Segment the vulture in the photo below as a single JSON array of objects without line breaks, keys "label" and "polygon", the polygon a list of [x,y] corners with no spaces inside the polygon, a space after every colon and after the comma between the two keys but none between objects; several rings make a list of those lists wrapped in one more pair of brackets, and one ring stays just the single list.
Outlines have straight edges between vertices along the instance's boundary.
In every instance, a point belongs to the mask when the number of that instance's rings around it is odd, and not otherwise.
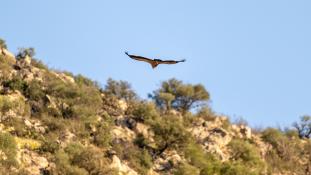
[{"label": "vulture", "polygon": [[125,52],[126,55],[135,60],[139,61],[143,61],[148,63],[151,64],[152,68],[156,68],[159,64],[175,64],[180,62],[184,62],[186,61],[185,59],[177,61],[173,60],[168,60],[154,59],[146,58],[141,56],[131,55],[127,53],[129,52]]}]

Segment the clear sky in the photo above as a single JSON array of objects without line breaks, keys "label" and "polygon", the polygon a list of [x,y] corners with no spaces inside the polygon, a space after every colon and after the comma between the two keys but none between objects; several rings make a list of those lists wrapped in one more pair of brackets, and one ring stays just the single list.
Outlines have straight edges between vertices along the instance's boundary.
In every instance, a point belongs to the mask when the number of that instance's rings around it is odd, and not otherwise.
[{"label": "clear sky", "polygon": [[[104,85],[108,77],[128,81],[142,98],[147,98],[147,94],[156,89],[162,81],[174,77],[188,83],[202,83],[211,94],[211,107],[218,113],[228,115],[232,117],[243,117],[253,126],[288,126],[302,115],[311,113],[311,79],[310,75],[311,57],[311,0],[213,0],[194,0],[190,1],[180,0],[163,0],[151,1],[135,0],[127,1],[115,0],[111,1],[103,0],[55,0],[51,1],[29,0],[25,1],[17,0],[4,0],[0,2],[1,10],[0,37],[6,40],[10,50],[16,52],[18,47],[34,47],[37,53],[36,57],[42,60],[53,68],[70,71],[76,74],[80,73],[100,82]],[[153,71],[150,66],[141,62],[135,62],[124,55],[125,50],[135,54],[163,59],[177,59],[186,58],[187,62],[172,66],[161,65]]]}]

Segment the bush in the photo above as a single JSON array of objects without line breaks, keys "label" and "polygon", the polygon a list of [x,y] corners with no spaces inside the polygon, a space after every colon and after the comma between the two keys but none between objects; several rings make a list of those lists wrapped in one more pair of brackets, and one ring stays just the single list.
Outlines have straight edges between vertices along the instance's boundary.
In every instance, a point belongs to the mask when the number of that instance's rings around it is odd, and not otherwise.
[{"label": "bush", "polygon": [[98,128],[96,134],[95,132],[94,141],[94,142],[97,146],[101,147],[105,147],[104,148],[109,146],[110,145],[112,141],[112,137],[110,131],[111,131],[111,127],[112,123],[105,123],[101,124]]},{"label": "bush", "polygon": [[13,167],[17,167],[18,165],[16,158],[17,154],[17,144],[14,138],[11,134],[7,133],[0,133],[0,149],[1,153],[0,158],[0,164],[5,167],[8,168]]},{"label": "bush", "polygon": [[48,70],[48,66],[47,66],[40,60],[33,58],[32,57],[31,64],[31,65],[40,69]]},{"label": "bush", "polygon": [[42,88],[42,86],[39,81],[34,80],[30,82],[26,87],[24,91],[25,91],[24,93],[25,97],[29,99],[30,100],[37,101],[41,101],[45,98],[45,94]]},{"label": "bush", "polygon": [[298,124],[296,121],[293,125],[296,129],[300,138],[311,138],[311,116],[305,115],[300,118],[300,122]]},{"label": "bush", "polygon": [[183,164],[180,164],[174,172],[174,175],[201,175],[200,170],[199,170],[195,167],[186,163],[181,163]]},{"label": "bush", "polygon": [[250,169],[242,164],[243,163],[237,162],[227,162],[226,164],[225,162],[220,171],[220,173],[222,175],[247,175],[245,174],[250,175],[257,175],[261,174],[261,172],[259,173],[254,172]]},{"label": "bush", "polygon": [[74,77],[75,81],[78,85],[82,85],[94,87],[99,89],[99,87],[98,83],[87,78],[79,74],[80,75],[78,75]]},{"label": "bush", "polygon": [[7,80],[3,82],[3,86],[6,88],[8,88],[14,91],[15,90],[19,90],[17,91],[24,92],[27,88],[27,83],[19,77],[17,76],[13,77],[11,80]]},{"label": "bush", "polygon": [[159,116],[159,115],[153,103],[149,103],[141,102],[133,109],[132,115],[133,115],[135,120],[137,121],[144,122],[151,124],[152,121],[156,120]]},{"label": "bush", "polygon": [[265,165],[263,161],[261,160],[259,151],[255,146],[251,144],[247,141],[237,139],[230,141],[229,145],[228,145],[231,150],[232,157],[231,158],[233,161],[238,162],[242,162],[244,167],[250,167],[248,168],[252,170],[248,172],[258,174],[264,171]]},{"label": "bush", "polygon": [[0,95],[0,112],[5,113],[11,110],[15,112],[17,115],[21,115],[25,116],[29,115],[29,106],[27,105],[22,97],[20,98],[13,98],[15,99],[8,97],[10,96],[4,96]]},{"label": "bush", "polygon": [[271,144],[272,145],[272,149],[267,153],[265,159],[267,163],[269,172],[273,172],[282,173],[282,172],[287,171],[294,172],[298,174],[305,174],[304,169],[306,169],[305,165],[301,164],[301,162],[297,161],[297,158],[302,157],[300,156],[304,154],[303,152],[304,148],[301,144],[300,140],[294,137],[289,137],[283,133],[279,130],[271,128],[267,128],[269,129],[264,130],[262,134],[262,137],[264,141]]},{"label": "bush", "polygon": [[155,136],[154,136],[156,144],[157,149],[156,151],[156,155],[161,155],[165,150],[169,148],[176,149],[184,148],[188,143],[189,142],[191,137],[190,135],[185,129],[180,118],[173,116],[164,116],[155,121],[154,122],[151,126],[151,127],[154,132]]},{"label": "bush", "polygon": [[220,166],[221,164],[219,160],[215,158],[212,154],[208,153],[205,153],[201,146],[194,143],[190,143],[186,148],[184,152],[186,157],[189,161],[189,165],[190,164],[200,170],[200,175],[219,174],[220,170]]},{"label": "bush", "polygon": [[55,161],[56,167],[53,171],[52,169],[52,174],[58,174],[75,175],[88,175],[88,172],[84,169],[77,166],[72,165],[69,158],[68,154],[61,150],[62,151],[58,151],[55,156]]},{"label": "bush", "polygon": [[152,167],[153,161],[152,163],[152,158],[148,152],[148,151],[144,149],[140,149],[136,146],[131,143],[123,143],[122,145],[120,144],[113,145],[114,150],[117,152],[118,157],[122,160],[129,162],[129,166],[138,172],[138,174],[147,174],[147,173],[150,169]]},{"label": "bush", "polygon": [[87,86],[83,84],[78,85],[69,83],[69,84],[64,82],[56,77],[52,75],[48,75],[45,82],[48,82],[46,86],[47,86],[46,93],[56,98],[63,103],[59,103],[65,105],[60,106],[62,114],[64,118],[79,118],[93,116],[97,115],[98,112],[100,112],[103,104],[101,95],[99,90],[95,87],[91,86]]},{"label": "bush", "polygon": [[214,113],[211,109],[212,108],[210,108],[206,106],[204,106],[204,107],[200,109],[196,115],[196,117],[198,117],[204,119],[206,121],[214,121],[216,117]]},{"label": "bush", "polygon": [[91,147],[89,147],[82,150],[79,150],[75,153],[79,153],[74,155],[73,154],[72,164],[81,168],[85,169],[90,174],[113,174],[114,172],[114,170],[110,168],[109,167],[109,162],[102,151]]},{"label": "bush", "polygon": [[262,137],[263,141],[270,143],[272,146],[277,147],[279,140],[283,138],[283,135],[281,131],[277,129],[273,128],[268,128],[262,132]]},{"label": "bush", "polygon": [[26,57],[26,56],[33,57],[35,54],[35,49],[31,47],[29,48],[19,48],[19,51],[16,57],[18,59],[22,59]]},{"label": "bush", "polygon": [[11,76],[11,71],[13,70],[12,67],[13,69],[13,64],[15,64],[15,59],[14,59],[10,57],[6,57],[0,54],[0,79],[1,83],[8,80]]}]

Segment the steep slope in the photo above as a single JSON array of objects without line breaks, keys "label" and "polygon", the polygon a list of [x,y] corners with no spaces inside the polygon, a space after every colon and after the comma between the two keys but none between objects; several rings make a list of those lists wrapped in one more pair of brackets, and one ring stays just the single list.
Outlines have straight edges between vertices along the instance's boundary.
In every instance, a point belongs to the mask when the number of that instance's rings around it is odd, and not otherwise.
[{"label": "steep slope", "polygon": [[127,174],[131,175],[142,174],[156,175],[161,174],[187,174],[192,175],[231,174],[310,174],[311,168],[311,144],[309,139],[299,139],[294,131],[282,132],[276,129],[271,128],[255,133],[245,124],[231,124],[227,116],[219,116],[204,108],[197,114],[172,110],[164,110],[159,108],[152,102],[140,100],[129,87],[112,80],[114,86],[102,88],[96,83],[80,75],[75,76],[67,72],[61,72],[49,69],[39,61],[32,58],[27,54],[20,54],[17,58],[4,48],[1,48],[0,61],[0,174],[121,174]]}]

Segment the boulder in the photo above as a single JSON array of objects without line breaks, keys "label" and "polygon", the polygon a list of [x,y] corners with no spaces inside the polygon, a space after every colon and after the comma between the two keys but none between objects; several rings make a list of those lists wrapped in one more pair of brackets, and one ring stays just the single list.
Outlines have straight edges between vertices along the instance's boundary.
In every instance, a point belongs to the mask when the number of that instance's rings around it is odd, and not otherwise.
[{"label": "boulder", "polygon": [[136,136],[136,134],[131,130],[125,127],[121,127],[117,126],[115,128],[114,126],[111,132],[113,138],[119,140],[125,141],[132,142]]},{"label": "boulder", "polygon": [[154,142],[153,136],[154,138],[154,133],[153,133],[151,129],[150,131],[150,126],[140,123],[137,123],[135,128],[134,129],[135,132],[139,134],[144,135],[142,136],[150,141],[148,142]]},{"label": "boulder", "polygon": [[33,175],[41,175],[42,170],[48,168],[49,164],[48,160],[44,157],[40,156],[38,153],[31,151],[24,149],[26,150],[21,150],[21,162],[24,168]]},{"label": "boulder", "polygon": [[126,111],[128,107],[128,106],[125,100],[119,100],[118,103],[119,103],[119,107],[122,111]]},{"label": "boulder", "polygon": [[232,125],[231,128],[232,132],[233,130],[233,135],[239,138],[251,139],[252,137],[252,132],[250,127],[243,125]]},{"label": "boulder", "polygon": [[161,156],[154,161],[154,165],[152,169],[155,171],[166,171],[171,169],[175,166],[184,161],[186,160],[178,154],[175,150],[171,151],[166,150]]}]

